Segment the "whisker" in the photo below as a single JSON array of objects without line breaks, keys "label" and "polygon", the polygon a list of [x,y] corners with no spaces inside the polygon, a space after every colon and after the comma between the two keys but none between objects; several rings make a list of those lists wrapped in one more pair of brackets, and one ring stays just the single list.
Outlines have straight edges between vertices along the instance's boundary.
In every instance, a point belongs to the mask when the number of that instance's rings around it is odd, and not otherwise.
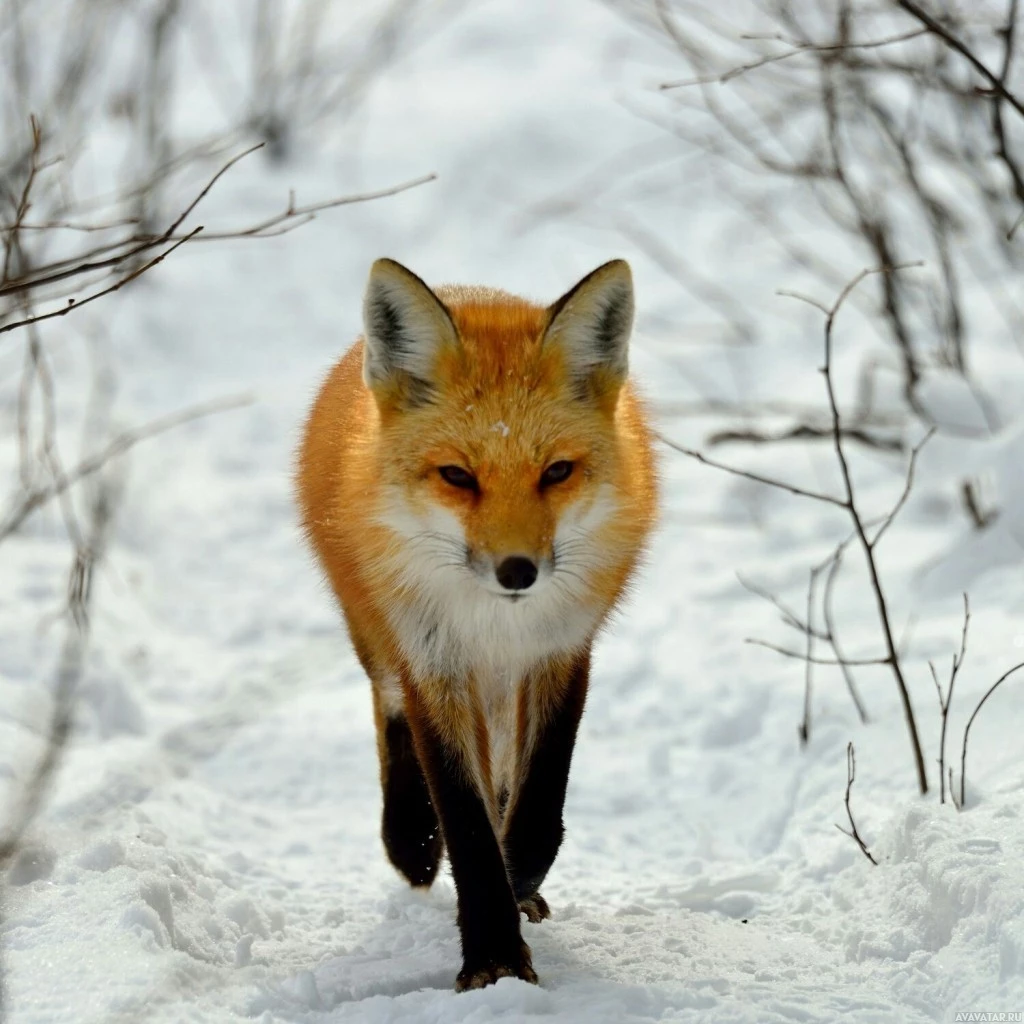
[{"label": "whisker", "polygon": [[583,574],[572,569],[568,568],[563,565],[556,569],[555,573],[552,575],[552,579],[558,578],[559,574],[563,576],[570,576],[577,580],[583,586],[587,586],[587,580]]}]

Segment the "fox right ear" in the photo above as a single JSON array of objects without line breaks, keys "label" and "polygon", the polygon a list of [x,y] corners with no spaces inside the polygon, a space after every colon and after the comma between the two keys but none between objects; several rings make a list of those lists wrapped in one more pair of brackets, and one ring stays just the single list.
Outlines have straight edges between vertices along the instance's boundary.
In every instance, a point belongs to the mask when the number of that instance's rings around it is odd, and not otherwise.
[{"label": "fox right ear", "polygon": [[457,348],[459,344],[457,331],[445,306],[422,280],[399,263],[389,259],[377,259],[371,269],[364,300],[364,328],[365,334],[363,376],[365,384],[379,396],[397,399],[408,407],[427,404],[432,400],[435,389],[433,379],[437,358],[443,351]]},{"label": "fox right ear", "polygon": [[634,297],[631,271],[627,261],[619,259],[604,264],[586,276],[549,308],[549,319],[543,345],[561,348],[574,389],[580,397],[616,394],[628,374],[628,346],[634,314]]}]

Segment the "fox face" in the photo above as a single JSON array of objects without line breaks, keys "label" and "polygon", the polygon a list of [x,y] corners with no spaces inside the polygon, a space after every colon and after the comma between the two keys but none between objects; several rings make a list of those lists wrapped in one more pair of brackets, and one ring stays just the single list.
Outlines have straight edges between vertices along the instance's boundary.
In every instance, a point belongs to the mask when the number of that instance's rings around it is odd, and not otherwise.
[{"label": "fox face", "polygon": [[380,562],[393,594],[389,611],[407,659],[423,674],[465,672],[482,663],[520,674],[527,664],[585,644],[621,583],[617,554],[630,530],[617,418],[619,393],[625,382],[634,297],[628,265],[619,260],[600,267],[549,309],[483,289],[442,288],[434,292],[401,265],[382,259],[373,266],[365,300],[364,380],[373,394],[380,419],[381,485],[377,518],[393,538]]}]

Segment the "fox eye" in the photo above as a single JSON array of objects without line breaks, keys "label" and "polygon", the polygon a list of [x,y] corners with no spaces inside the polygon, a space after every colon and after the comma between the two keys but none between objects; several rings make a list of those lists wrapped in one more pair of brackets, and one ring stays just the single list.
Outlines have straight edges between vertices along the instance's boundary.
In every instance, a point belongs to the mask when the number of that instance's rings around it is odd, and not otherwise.
[{"label": "fox eye", "polygon": [[442,478],[449,484],[455,487],[471,490],[478,490],[478,484],[476,478],[468,471],[456,465],[440,466],[438,471]]},{"label": "fox eye", "polygon": [[571,474],[574,467],[574,462],[567,460],[561,460],[553,463],[546,468],[541,476],[540,485],[543,488],[553,484],[557,484],[565,481]]}]

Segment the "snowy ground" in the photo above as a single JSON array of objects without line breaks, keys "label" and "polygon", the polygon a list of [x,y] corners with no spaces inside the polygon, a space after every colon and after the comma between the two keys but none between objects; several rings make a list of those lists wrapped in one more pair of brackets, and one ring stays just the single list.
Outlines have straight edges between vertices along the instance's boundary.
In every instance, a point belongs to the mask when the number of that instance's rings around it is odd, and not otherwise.
[{"label": "snowy ground", "polygon": [[[673,73],[670,56],[602,6],[582,0],[555,5],[491,0],[468,6],[381,77],[354,126],[305,149],[297,166],[241,165],[205,208],[208,224],[276,211],[289,186],[307,200],[438,171],[438,182],[394,199],[343,209],[279,240],[179,252],[127,294],[93,306],[120,378],[116,414],[126,424],[224,393],[253,392],[254,405],[178,429],[132,452],[111,549],[98,583],[94,633],[75,740],[52,799],[7,880],[2,934],[11,1024],[78,1021],[518,1021],[952,1021],[955,1011],[1024,1011],[1024,767],[1020,759],[1024,701],[1011,680],[974,726],[968,811],[916,797],[908,744],[891,678],[874,668],[858,675],[873,722],[862,727],[837,675],[819,673],[811,744],[798,748],[803,666],[742,642],[749,635],[791,641],[772,609],[739,586],[737,571],[802,606],[807,571],[847,530],[838,513],[713,472],[666,451],[664,519],[637,590],[600,645],[569,790],[566,843],[544,889],[554,917],[524,928],[542,984],[505,980],[484,992],[452,993],[459,957],[450,877],[426,895],[410,893],[386,863],[378,836],[379,796],[368,688],[298,534],[289,490],[290,462],[301,418],[321,375],[359,330],[359,298],[370,261],[386,253],[431,280],[488,283],[550,300],[607,257],[633,260],[642,313],[635,344],[635,371],[657,405],[692,396],[692,381],[727,379],[753,392],[819,400],[820,325],[813,310],[785,304],[760,256],[717,238],[715,211],[664,210],[657,228],[748,297],[751,317],[772,323],[776,344],[724,358],[685,295],[614,230],[611,199],[586,214],[524,219],[524,209],[574,190],[594,168],[636,146],[671,153],[662,135],[621,105]],[[950,725],[953,750],[978,695],[1024,651],[1024,597],[1012,506],[988,538],[968,538],[945,472],[963,448],[938,439],[923,457],[920,486],[882,553],[901,628],[913,612],[907,663],[932,776],[939,725],[926,659],[945,664],[959,638],[961,589],[971,588],[971,645]],[[52,509],[0,549],[0,778],[15,786],[48,708],[46,690],[60,629],[46,623],[61,601],[68,547]],[[737,450],[735,458],[819,488],[837,484],[828,451]],[[838,600],[848,650],[865,655],[880,649],[869,593],[853,567]],[[856,452],[859,479],[869,508],[883,510],[901,489],[901,460]],[[841,833],[848,739],[859,753],[854,806],[877,868]],[[71,317],[46,334],[64,383],[85,372],[82,341]],[[986,453],[1010,498],[1021,467],[1010,436]],[[995,346],[987,358],[1007,402],[1020,392],[1022,369]],[[705,423],[662,418],[666,433],[700,444]],[[10,388],[21,354],[0,346],[3,387]]]}]

